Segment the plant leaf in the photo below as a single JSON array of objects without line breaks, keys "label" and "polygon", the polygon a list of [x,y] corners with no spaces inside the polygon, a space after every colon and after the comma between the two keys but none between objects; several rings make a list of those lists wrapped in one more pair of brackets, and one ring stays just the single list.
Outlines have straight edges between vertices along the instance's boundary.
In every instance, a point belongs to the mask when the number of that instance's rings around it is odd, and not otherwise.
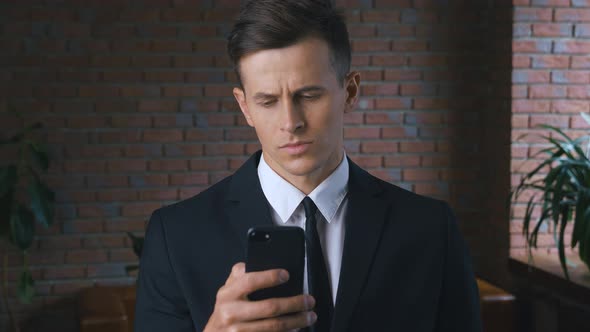
[{"label": "plant leaf", "polygon": [[32,180],[29,184],[28,190],[30,198],[30,207],[37,221],[45,227],[49,227],[53,222],[55,195],[37,176],[34,176]]},{"label": "plant leaf", "polygon": [[49,159],[46,147],[44,145],[35,142],[29,141],[27,144],[31,153],[31,155],[37,164],[43,171],[47,171],[49,167]]},{"label": "plant leaf", "polygon": [[141,257],[142,248],[143,248],[144,239],[145,238],[136,236],[130,232],[127,232],[127,235],[131,238],[132,242],[133,250],[135,254],[136,254],[138,258]]},{"label": "plant leaf", "polygon": [[18,297],[21,302],[26,304],[30,304],[33,297],[35,293],[34,285],[34,281],[31,274],[29,270],[25,270],[21,272],[18,284]]},{"label": "plant leaf", "polygon": [[10,222],[11,230],[11,242],[20,249],[24,251],[28,249],[31,245],[33,240],[34,234],[34,217],[30,211],[25,207],[19,204],[18,208],[12,211]]},{"label": "plant leaf", "polygon": [[564,242],[565,230],[567,225],[568,215],[570,210],[569,207],[564,207],[560,212],[562,217],[560,227],[559,233],[558,250],[560,262],[562,269],[563,270],[567,280],[569,280],[569,274],[567,268],[566,260],[565,255],[565,246]]}]

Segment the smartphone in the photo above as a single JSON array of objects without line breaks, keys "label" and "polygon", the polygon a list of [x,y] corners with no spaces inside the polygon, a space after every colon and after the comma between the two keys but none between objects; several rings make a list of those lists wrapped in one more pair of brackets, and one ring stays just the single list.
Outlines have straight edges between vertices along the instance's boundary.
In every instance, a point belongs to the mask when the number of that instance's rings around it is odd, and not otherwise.
[{"label": "smartphone", "polygon": [[283,226],[265,226],[250,228],[247,235],[246,272],[261,271],[279,268],[286,269],[289,273],[290,277],[286,283],[270,288],[259,290],[252,293],[248,296],[250,300],[259,300],[280,297],[288,297],[303,294],[304,257],[305,259],[305,237],[303,229],[299,227]]}]

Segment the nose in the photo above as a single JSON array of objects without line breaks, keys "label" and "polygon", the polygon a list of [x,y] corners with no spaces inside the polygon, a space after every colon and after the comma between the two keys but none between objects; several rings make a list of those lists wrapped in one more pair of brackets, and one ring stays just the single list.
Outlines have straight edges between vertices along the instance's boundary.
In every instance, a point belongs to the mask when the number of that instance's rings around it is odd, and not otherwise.
[{"label": "nose", "polygon": [[305,122],[301,111],[299,107],[292,102],[294,101],[286,101],[283,106],[283,112],[282,130],[286,131],[290,133],[293,133],[299,130],[305,126]]}]

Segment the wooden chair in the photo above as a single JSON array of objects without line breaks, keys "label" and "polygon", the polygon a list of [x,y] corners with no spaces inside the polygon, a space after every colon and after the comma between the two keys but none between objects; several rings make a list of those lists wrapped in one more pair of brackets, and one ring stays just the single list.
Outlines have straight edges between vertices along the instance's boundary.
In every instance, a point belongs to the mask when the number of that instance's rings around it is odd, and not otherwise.
[{"label": "wooden chair", "polygon": [[[134,284],[129,286],[98,286],[86,289],[81,293],[79,302],[80,332],[133,332],[136,288]],[[484,332],[516,332],[516,310],[515,297],[507,292],[481,279],[477,279],[480,295],[481,312]]]}]

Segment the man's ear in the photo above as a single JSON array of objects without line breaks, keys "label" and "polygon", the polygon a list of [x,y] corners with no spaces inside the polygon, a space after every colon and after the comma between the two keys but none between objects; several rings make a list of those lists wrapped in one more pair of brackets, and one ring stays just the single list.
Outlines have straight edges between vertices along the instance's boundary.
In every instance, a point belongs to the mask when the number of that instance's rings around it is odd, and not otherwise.
[{"label": "man's ear", "polygon": [[353,111],[359,98],[360,94],[360,72],[354,71],[348,74],[346,79],[345,86],[347,94],[345,108],[345,113]]},{"label": "man's ear", "polygon": [[245,93],[243,89],[236,87],[233,90],[233,94],[238,103],[241,110],[248,124],[252,127],[254,127],[254,124],[251,118],[246,100]]}]

